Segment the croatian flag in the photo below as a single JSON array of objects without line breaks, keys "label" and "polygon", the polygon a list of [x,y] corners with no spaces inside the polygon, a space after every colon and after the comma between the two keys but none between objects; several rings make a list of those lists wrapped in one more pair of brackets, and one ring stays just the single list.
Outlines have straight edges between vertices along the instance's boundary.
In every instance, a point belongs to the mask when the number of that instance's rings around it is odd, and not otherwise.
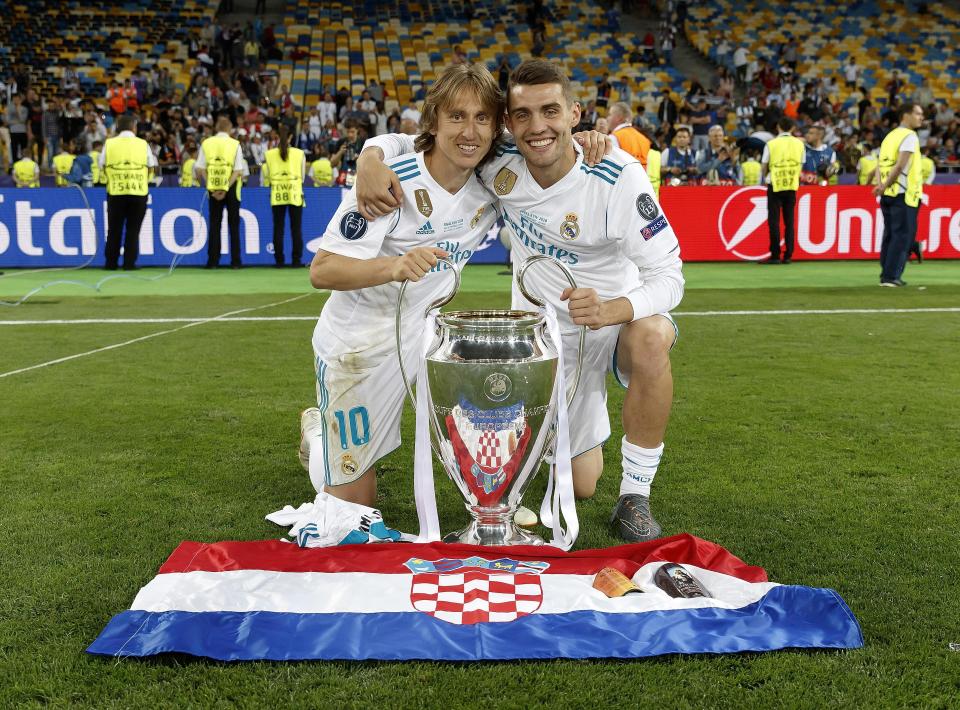
[{"label": "croatian flag", "polygon": [[[864,643],[856,618],[838,594],[832,590],[768,583],[764,569],[747,565],[721,547],[687,534],[646,543],[567,553],[551,547],[485,547],[437,543],[423,545],[392,543],[304,549],[279,541],[205,543],[183,542],[135,599],[131,609],[115,616],[87,652],[123,658],[177,652],[223,660],[486,660],[558,658],[633,658],[674,653],[724,653],[791,648],[858,648]],[[667,562],[679,564],[709,596],[689,598],[671,596],[656,584],[655,575]],[[598,571],[611,567],[627,576],[640,591],[612,598],[592,586]]]}]

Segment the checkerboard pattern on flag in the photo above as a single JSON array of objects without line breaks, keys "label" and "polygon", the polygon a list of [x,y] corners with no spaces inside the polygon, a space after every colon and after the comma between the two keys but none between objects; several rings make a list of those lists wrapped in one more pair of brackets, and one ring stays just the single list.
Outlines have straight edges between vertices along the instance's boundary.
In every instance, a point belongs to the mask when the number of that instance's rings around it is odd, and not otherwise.
[{"label": "checkerboard pattern on flag", "polygon": [[482,570],[469,570],[462,573],[448,574],[418,574],[413,577],[411,598],[414,608],[441,620],[456,624],[470,624],[482,622],[508,622],[534,612],[540,607],[543,597],[539,576],[531,574],[490,574]]}]

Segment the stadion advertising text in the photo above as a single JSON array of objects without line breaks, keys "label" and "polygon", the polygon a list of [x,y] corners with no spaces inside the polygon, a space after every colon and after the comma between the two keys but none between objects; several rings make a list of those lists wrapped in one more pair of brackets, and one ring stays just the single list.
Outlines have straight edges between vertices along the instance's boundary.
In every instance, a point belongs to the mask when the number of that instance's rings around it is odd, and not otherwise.
[{"label": "stadion advertising text", "polygon": [[[106,210],[104,189],[85,189],[90,210],[76,188],[0,189],[0,267],[65,267],[86,264],[102,266]],[[758,187],[678,187],[662,189],[661,199],[664,210],[678,236],[684,261],[755,261],[768,257],[766,189]],[[883,222],[877,199],[864,186],[804,187],[798,193],[795,259],[877,259],[880,249]],[[204,191],[194,188],[164,188],[151,190],[147,214],[141,230],[139,266],[167,266],[179,254],[181,265],[201,265],[206,262],[207,209]],[[919,216],[918,239],[924,241],[926,258],[960,258],[960,186],[927,186]],[[268,188],[251,188],[243,191],[241,209],[242,262],[249,264],[273,264],[272,223]],[[333,188],[306,188],[303,230],[308,258],[321,246],[324,227],[339,205],[342,190]],[[509,257],[493,230],[470,261],[474,263],[506,263]],[[225,255],[228,247],[224,217],[222,242]]]}]

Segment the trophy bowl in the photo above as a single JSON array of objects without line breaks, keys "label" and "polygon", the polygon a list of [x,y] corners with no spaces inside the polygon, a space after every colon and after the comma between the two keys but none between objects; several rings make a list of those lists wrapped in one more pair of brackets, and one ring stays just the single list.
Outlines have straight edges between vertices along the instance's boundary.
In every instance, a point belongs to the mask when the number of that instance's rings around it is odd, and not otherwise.
[{"label": "trophy bowl", "polygon": [[[554,437],[557,411],[555,394],[559,356],[548,334],[545,313],[516,310],[465,310],[440,313],[435,318],[436,328],[426,354],[426,383],[418,381],[418,387],[427,386],[428,414],[434,438],[434,452],[460,494],[472,520],[462,529],[444,536],[443,541],[492,546],[545,544],[542,538],[515,525],[514,516]],[[403,292],[402,286],[397,307],[397,353],[402,353],[400,321]],[[451,296],[432,305],[431,310],[450,301],[460,285],[456,271],[456,286]],[[408,385],[411,402],[417,403]],[[411,381],[403,372],[405,383]]]}]

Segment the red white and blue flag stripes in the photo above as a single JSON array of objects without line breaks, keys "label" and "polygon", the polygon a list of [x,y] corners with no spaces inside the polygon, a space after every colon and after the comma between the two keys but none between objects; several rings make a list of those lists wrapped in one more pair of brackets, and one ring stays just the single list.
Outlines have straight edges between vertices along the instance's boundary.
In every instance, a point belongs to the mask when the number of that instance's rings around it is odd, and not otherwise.
[{"label": "red white and blue flag stripes", "polygon": [[[864,641],[851,610],[834,590],[770,583],[763,569],[747,565],[721,547],[687,534],[646,543],[567,553],[551,547],[482,548],[468,545],[391,543],[304,549],[280,541],[204,543],[183,542],[135,599],[131,609],[116,615],[88,649],[89,653],[121,657],[177,652],[223,660],[378,659],[480,660],[534,658],[632,658],[674,653],[724,653],[792,648],[858,648]],[[653,575],[666,561],[681,564],[708,590],[709,598],[673,598],[653,584]],[[592,586],[596,573],[611,566],[631,578],[644,593],[610,599]]]}]

